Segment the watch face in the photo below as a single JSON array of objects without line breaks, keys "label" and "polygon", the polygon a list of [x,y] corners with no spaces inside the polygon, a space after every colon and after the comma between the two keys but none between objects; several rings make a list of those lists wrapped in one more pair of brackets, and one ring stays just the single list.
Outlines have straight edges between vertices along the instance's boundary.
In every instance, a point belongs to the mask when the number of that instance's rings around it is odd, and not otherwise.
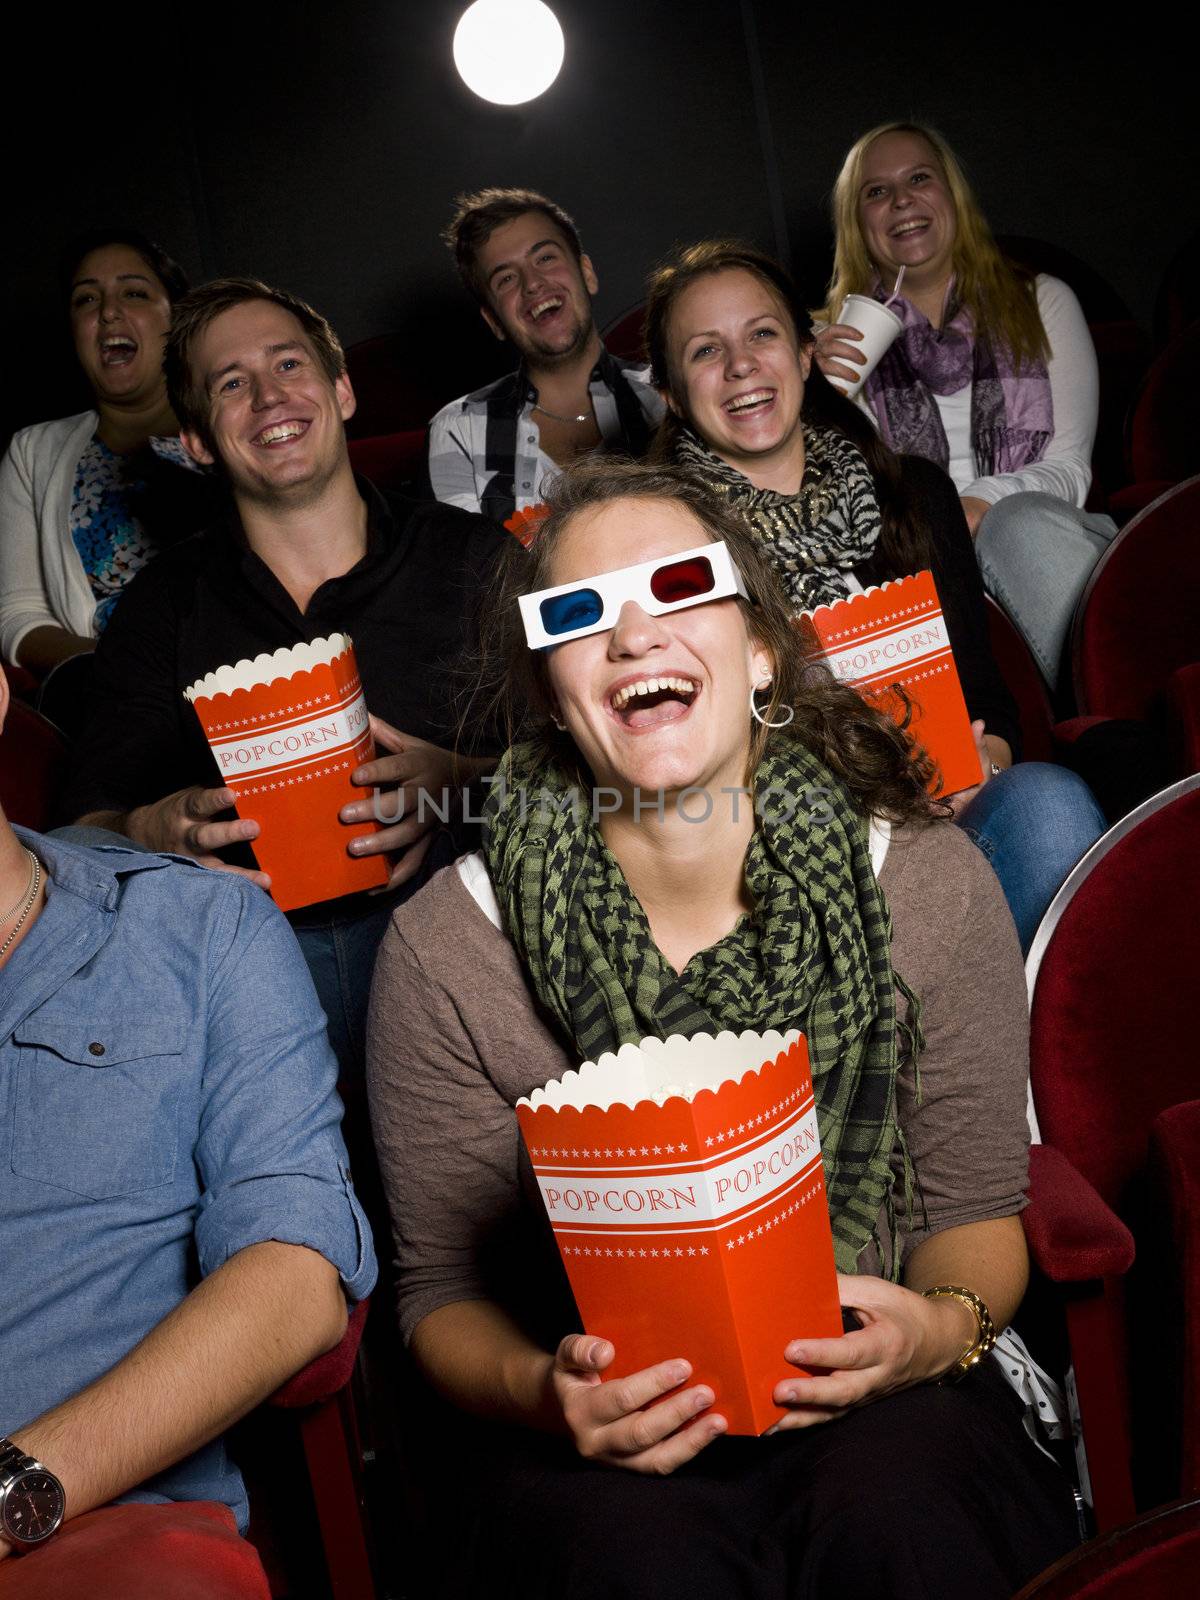
[{"label": "watch face", "polygon": [[60,1524],[64,1509],[64,1495],[58,1480],[49,1473],[34,1470],[22,1474],[12,1486],[3,1504],[3,1516],[0,1527],[5,1535],[21,1543],[35,1543],[50,1536]]}]

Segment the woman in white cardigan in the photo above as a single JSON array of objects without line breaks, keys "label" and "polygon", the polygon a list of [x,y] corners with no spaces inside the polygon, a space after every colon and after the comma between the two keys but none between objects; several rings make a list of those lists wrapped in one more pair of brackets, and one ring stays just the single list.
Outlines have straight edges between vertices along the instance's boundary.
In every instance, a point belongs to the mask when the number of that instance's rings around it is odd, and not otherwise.
[{"label": "woman in white cardigan", "polygon": [[162,375],[162,354],[173,301],[188,288],[183,271],[159,248],[133,231],[94,230],[70,251],[65,285],[75,351],[95,397],[95,410],[26,428],[15,435],[0,467],[0,655],[43,678],[67,658],[91,651],[123,587],[160,546],[194,530],[211,516],[214,489],[183,451]]},{"label": "woman in white cardigan", "polygon": [[890,299],[900,267],[905,268],[901,295],[891,303],[905,327],[859,394],[892,449],[936,460],[956,483],[986,584],[1022,630],[1050,684],[1057,680],[1072,614],[1090,572],[1116,530],[1109,517],[1084,512],[1098,409],[1097,361],[1082,310],[1069,286],[1054,278],[1029,273],[1006,259],[996,245],[954,153],[936,131],[912,123],[888,123],[861,136],[846,157],[834,191],[835,264],[817,343],[817,364],[833,381],[856,382],[862,364],[861,333],[838,321],[849,292]]}]

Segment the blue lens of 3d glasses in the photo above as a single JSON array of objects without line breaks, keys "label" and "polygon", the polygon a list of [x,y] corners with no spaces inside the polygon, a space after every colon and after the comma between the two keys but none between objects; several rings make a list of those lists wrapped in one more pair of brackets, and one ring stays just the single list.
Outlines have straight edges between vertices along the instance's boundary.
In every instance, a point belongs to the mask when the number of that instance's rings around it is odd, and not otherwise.
[{"label": "blue lens of 3d glasses", "polygon": [[550,597],[542,601],[539,608],[542,624],[547,634],[556,636],[595,625],[603,614],[604,604],[601,596],[594,589],[582,588]]}]

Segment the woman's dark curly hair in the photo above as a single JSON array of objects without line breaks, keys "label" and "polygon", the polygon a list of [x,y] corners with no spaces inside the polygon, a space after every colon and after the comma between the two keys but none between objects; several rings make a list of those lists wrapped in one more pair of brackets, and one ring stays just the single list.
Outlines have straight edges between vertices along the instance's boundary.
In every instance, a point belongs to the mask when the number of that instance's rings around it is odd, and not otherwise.
[{"label": "woman's dark curly hair", "polygon": [[798,629],[770,560],[740,517],[722,499],[675,467],[638,464],[608,457],[575,465],[553,478],[544,497],[551,512],[527,552],[513,539],[505,550],[482,624],[482,660],[464,722],[499,724],[507,744],[532,739],[579,784],[591,782],[571,737],[554,726],[545,652],[527,648],[517,597],[554,585],[553,565],[558,543],[575,518],[591,507],[625,498],[678,504],[693,514],[708,540],[725,542],[753,600],[739,599],[751,636],[768,651],[774,663],[770,703],[762,714],[776,722],[784,705],[792,707],[795,716],[787,728],[754,727],[747,777],[752,776],[769,744],[796,739],[823,762],[844,785],[862,812],[898,821],[941,814],[926,788],[933,766],[889,717],[871,708],[854,690],[837,682]]},{"label": "woman's dark curly hair", "polygon": [[188,292],[189,282],[184,270],[162,247],[134,227],[115,225],[94,225],[74,236],[60,253],[59,264],[60,292],[64,303],[69,301],[76,273],[84,258],[96,250],[111,245],[125,245],[135,251],[161,283],[172,306]]},{"label": "woman's dark curly hair", "polygon": [[[777,261],[752,245],[735,239],[714,239],[691,245],[657,268],[648,280],[645,321],[645,340],[653,381],[686,416],[686,403],[680,376],[672,369],[668,350],[671,314],[682,294],[700,278],[732,270],[746,271],[758,279],[780,300],[792,323],[801,349],[813,347],[812,322],[789,275]],[[808,425],[832,428],[847,437],[864,456],[875,484],[881,515],[879,552],[890,575],[898,578],[932,565],[929,537],[904,483],[899,459],[880,437],[870,419],[828,381],[813,362],[806,380],[801,416]],[[672,461],[675,441],[685,423],[669,408],[651,448],[651,460]]]}]

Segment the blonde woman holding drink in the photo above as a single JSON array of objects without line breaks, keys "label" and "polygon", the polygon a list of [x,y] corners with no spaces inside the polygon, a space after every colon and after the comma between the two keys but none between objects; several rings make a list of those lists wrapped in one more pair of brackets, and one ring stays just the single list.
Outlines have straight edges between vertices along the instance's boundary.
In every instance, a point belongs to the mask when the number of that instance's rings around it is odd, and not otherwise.
[{"label": "blonde woman holding drink", "polygon": [[[904,322],[903,330],[863,385],[859,398],[888,444],[899,453],[926,457],[946,469],[958,491],[987,588],[1003,605],[1026,638],[1049,685],[1057,683],[1071,617],[1090,572],[1116,530],[1110,518],[1082,510],[1091,482],[1090,460],[1099,404],[1096,357],[1079,302],[1067,285],[1049,275],[1029,273],[1000,252],[954,152],[934,129],[894,121],[869,130],[848,151],[834,190],[835,258],[826,304],[819,312],[815,362],[831,381],[848,386],[862,374],[861,333],[840,321],[847,294],[885,299]],[[892,292],[901,267],[905,270],[899,296]]]}]

